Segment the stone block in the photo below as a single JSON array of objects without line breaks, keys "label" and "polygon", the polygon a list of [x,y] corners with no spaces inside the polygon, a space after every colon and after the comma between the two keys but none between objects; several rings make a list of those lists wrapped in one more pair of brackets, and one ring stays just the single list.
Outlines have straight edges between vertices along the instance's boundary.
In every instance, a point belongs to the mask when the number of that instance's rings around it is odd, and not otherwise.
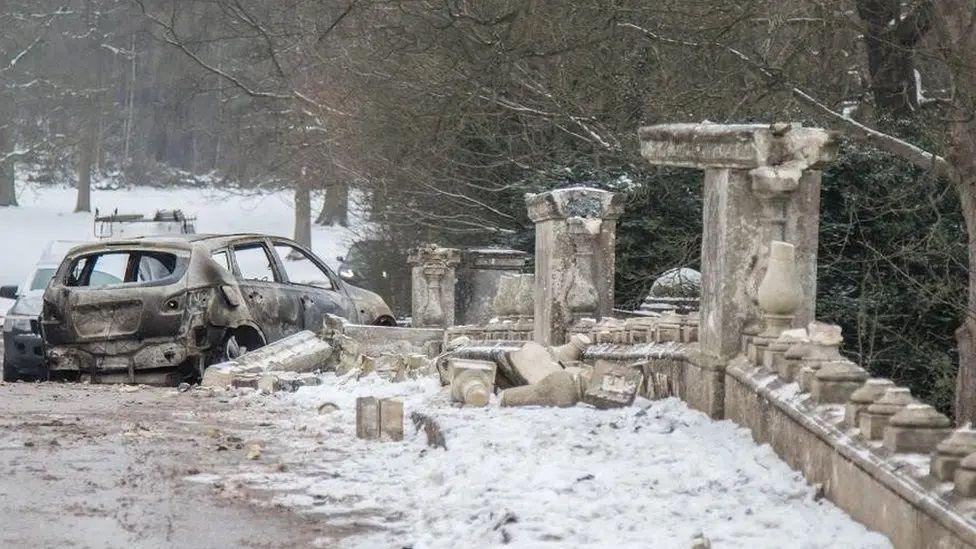
[{"label": "stone block", "polygon": [[627,365],[619,365],[602,361],[595,365],[591,379],[582,396],[582,401],[599,409],[603,409],[628,406],[632,404],[643,381],[643,374],[639,366]]},{"label": "stone block", "polygon": [[818,404],[846,404],[853,393],[860,389],[868,377],[866,370],[847,360],[828,362],[818,370],[813,381],[812,394],[813,400]]},{"label": "stone block", "polygon": [[879,440],[883,438],[885,428],[892,417],[904,407],[915,402],[907,388],[894,387],[886,390],[882,396],[859,415],[859,426],[862,436],[869,440]]},{"label": "stone block", "polygon": [[937,445],[949,436],[951,423],[949,418],[937,412],[933,407],[923,404],[908,404],[892,416],[884,430],[883,437],[883,444],[887,450],[898,453],[920,453],[927,454],[933,451]]},{"label": "stone block", "polygon": [[844,427],[849,428],[859,428],[859,418],[860,414],[881,397],[890,388],[894,387],[894,383],[890,380],[882,378],[874,378],[866,381],[864,385],[853,392],[845,407]]},{"label": "stone block", "polygon": [[356,434],[359,439],[374,440],[380,438],[380,418],[379,399],[372,397],[358,397],[356,401]]},{"label": "stone block", "polygon": [[506,389],[500,394],[500,405],[504,407],[523,406],[572,407],[580,400],[580,378],[569,371],[560,370],[550,374],[538,383]]},{"label": "stone block", "polygon": [[379,424],[380,438],[383,440],[402,441],[404,436],[403,422],[404,418],[404,414],[402,401],[389,398],[379,399]]},{"label": "stone block", "polygon": [[563,369],[546,347],[534,342],[527,342],[520,349],[506,353],[506,359],[511,371],[505,372],[512,382],[518,384],[532,384],[537,383],[553,372],[559,371]]},{"label": "stone block", "polygon": [[401,401],[389,398],[381,399],[374,397],[358,397],[356,401],[356,429],[357,437],[366,440],[391,440],[398,441],[403,439],[403,406]]},{"label": "stone block", "polygon": [[932,457],[930,473],[941,481],[952,481],[956,470],[964,458],[968,455],[976,452],[976,430],[966,427],[953,431],[949,437],[938,444]]},{"label": "stone block", "polygon": [[965,457],[960,463],[953,476],[954,484],[954,491],[959,495],[966,498],[972,498],[976,497],[976,452]]}]

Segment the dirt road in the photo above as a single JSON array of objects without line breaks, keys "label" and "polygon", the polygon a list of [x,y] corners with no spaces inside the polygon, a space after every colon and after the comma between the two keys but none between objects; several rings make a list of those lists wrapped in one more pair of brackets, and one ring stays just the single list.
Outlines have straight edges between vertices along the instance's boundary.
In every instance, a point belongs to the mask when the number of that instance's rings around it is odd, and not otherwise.
[{"label": "dirt road", "polygon": [[0,384],[0,547],[310,547],[342,536],[319,521],[272,506],[259,507],[261,494],[234,495],[234,487],[187,482],[186,477],[210,470],[273,465],[259,462],[251,437],[265,431],[260,450],[268,453],[267,424],[258,413],[228,425],[228,402],[220,397],[193,396],[170,389],[43,383]]}]

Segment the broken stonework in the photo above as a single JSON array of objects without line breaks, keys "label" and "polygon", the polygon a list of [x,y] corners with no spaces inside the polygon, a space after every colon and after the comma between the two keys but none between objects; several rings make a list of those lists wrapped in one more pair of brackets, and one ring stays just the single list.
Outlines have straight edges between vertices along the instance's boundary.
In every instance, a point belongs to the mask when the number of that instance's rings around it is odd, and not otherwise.
[{"label": "broken stonework", "polygon": [[884,430],[883,438],[885,448],[895,453],[920,453],[927,454],[933,451],[937,444],[949,436],[951,429],[951,422],[949,418],[935,410],[932,406],[917,403],[907,405],[892,416]]},{"label": "broken stonework", "polygon": [[358,397],[356,401],[356,432],[358,438],[369,440],[391,440],[398,441],[403,439],[403,406],[401,401],[389,398],[379,399],[375,397]]},{"label": "broken stonework", "polygon": [[862,436],[869,440],[878,440],[883,437],[885,427],[892,416],[906,406],[916,403],[908,388],[900,387],[888,388],[883,395],[859,415],[859,426]]},{"label": "broken stonework", "polygon": [[550,374],[535,384],[505,389],[500,395],[500,405],[506,407],[519,406],[571,407],[580,401],[580,379],[572,373],[564,370],[560,370]]},{"label": "broken stonework", "polygon": [[452,358],[449,362],[449,372],[452,400],[471,406],[481,407],[486,406],[493,391],[496,366],[495,362],[476,360],[471,360]]},{"label": "broken stonework", "polygon": [[322,384],[322,380],[314,374],[308,373],[286,372],[265,372],[258,380],[256,388],[262,392],[268,394],[281,391],[289,392],[293,392],[304,386],[313,386]]},{"label": "broken stonework", "polygon": [[417,327],[444,327],[454,325],[455,313],[455,289],[456,277],[455,268],[460,262],[460,252],[456,249],[438,247],[431,244],[412,250],[407,260],[412,266],[412,313],[413,325]]},{"label": "broken stonework", "polygon": [[632,404],[643,381],[643,372],[639,366],[617,364],[607,361],[598,361],[594,368],[588,385],[583,393],[582,401],[597,408],[603,409],[628,406]]},{"label": "broken stonework", "polygon": [[883,396],[888,389],[895,386],[891,380],[884,378],[873,378],[867,380],[863,385],[852,393],[850,398],[845,407],[844,424],[846,428],[858,428],[860,414],[876,401]]},{"label": "broken stonework", "polygon": [[778,338],[771,342],[764,352],[762,363],[765,368],[776,373],[782,379],[788,382],[792,381],[792,377],[787,378],[792,374],[790,367],[793,365],[787,362],[786,352],[796,345],[807,341],[807,334],[804,328],[797,329],[785,330]]},{"label": "broken stonework", "polygon": [[583,317],[599,318],[611,316],[614,292],[615,244],[616,220],[623,211],[622,196],[606,191],[583,187],[561,189],[538,194],[525,195],[529,218],[536,224],[535,252],[535,275],[534,340],[543,345],[559,345],[565,342],[567,331],[574,321]]},{"label": "broken stonework", "polygon": [[537,383],[552,373],[563,369],[552,355],[549,349],[535,342],[527,342],[518,350],[506,353],[507,368],[503,367],[506,375],[514,384],[532,384]]},{"label": "broken stonework", "polygon": [[952,482],[956,471],[963,459],[976,451],[976,431],[967,426],[953,431],[949,437],[938,444],[931,460],[930,471],[933,476],[944,482]]},{"label": "broken stonework", "polygon": [[767,260],[766,247],[772,239],[796,245],[797,271],[802,298],[794,324],[801,325],[812,320],[815,309],[817,254],[819,223],[820,167],[832,160],[836,153],[837,140],[825,130],[784,124],[724,125],[704,124],[670,124],[640,128],[641,154],[650,164],[691,167],[705,170],[702,258],[701,349],[704,354],[728,360],[738,353],[744,328],[759,323],[760,313],[755,294]]}]

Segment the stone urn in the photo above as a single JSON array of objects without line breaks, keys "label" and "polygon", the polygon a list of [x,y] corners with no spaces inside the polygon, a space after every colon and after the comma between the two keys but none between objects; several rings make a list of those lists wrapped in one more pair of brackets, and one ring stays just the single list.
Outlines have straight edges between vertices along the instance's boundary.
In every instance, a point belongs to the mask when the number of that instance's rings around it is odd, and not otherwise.
[{"label": "stone urn", "polygon": [[780,333],[790,327],[794,313],[801,303],[802,299],[799,279],[796,268],[796,254],[794,245],[779,241],[771,241],[770,250],[766,273],[757,290],[758,303],[764,313],[765,329],[762,335],[768,337],[778,337]]}]

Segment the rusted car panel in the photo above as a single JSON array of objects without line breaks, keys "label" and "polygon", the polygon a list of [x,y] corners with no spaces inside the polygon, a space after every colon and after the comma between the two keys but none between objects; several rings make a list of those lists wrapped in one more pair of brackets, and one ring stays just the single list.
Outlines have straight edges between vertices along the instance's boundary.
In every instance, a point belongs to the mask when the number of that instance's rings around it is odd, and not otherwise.
[{"label": "rusted car panel", "polygon": [[[41,324],[48,347],[47,356],[51,372],[90,376],[92,382],[131,382],[170,384],[199,375],[205,365],[305,329],[319,330],[325,313],[342,315],[354,322],[391,323],[393,315],[377,295],[342,283],[317,258],[290,240],[256,235],[207,236],[195,235],[182,238],[148,238],[81,246],[69,252],[45,292]],[[311,263],[303,267],[328,278],[316,284],[291,283],[287,271],[297,272],[275,248],[303,254],[297,259]],[[244,252],[266,259],[242,268]],[[267,271],[260,280],[245,271],[256,267]]]}]

